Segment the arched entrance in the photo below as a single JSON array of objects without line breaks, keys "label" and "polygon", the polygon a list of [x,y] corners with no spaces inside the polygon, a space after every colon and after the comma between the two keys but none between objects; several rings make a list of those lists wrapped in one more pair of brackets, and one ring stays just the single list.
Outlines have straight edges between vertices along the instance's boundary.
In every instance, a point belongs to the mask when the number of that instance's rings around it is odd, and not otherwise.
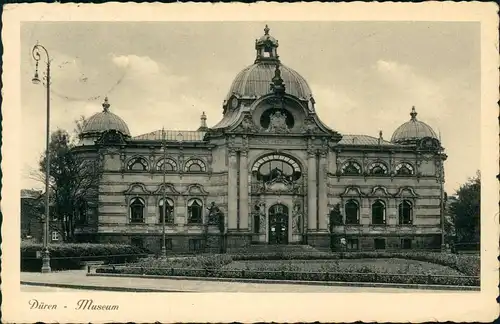
[{"label": "arched entrance", "polygon": [[288,244],[288,207],[284,205],[280,204],[276,204],[269,208],[269,244]]}]

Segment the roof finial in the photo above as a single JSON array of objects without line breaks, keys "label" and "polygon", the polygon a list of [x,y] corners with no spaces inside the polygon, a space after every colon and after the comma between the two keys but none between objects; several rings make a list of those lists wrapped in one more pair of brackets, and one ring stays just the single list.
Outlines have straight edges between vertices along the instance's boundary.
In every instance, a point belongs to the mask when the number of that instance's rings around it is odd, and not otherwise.
[{"label": "roof finial", "polygon": [[201,117],[201,124],[199,128],[198,127],[198,131],[207,131],[208,129],[206,122],[207,118],[207,117],[204,111],[203,110]]},{"label": "roof finial", "polygon": [[108,101],[108,97],[106,96],[102,105],[103,106],[103,110],[104,112],[108,112],[109,110],[110,105]]},{"label": "roof finial", "polygon": [[266,24],[264,29],[265,35],[269,35],[270,28],[269,28],[267,24]]},{"label": "roof finial", "polygon": [[277,94],[283,94],[285,91],[285,85],[283,80],[281,76],[280,63],[279,65],[279,61],[276,65],[274,78],[273,76],[271,86],[271,91],[272,91]]},{"label": "roof finial", "polygon": [[378,142],[379,146],[382,142],[383,140],[383,134],[382,130],[379,130],[379,135]]},{"label": "roof finial", "polygon": [[413,106],[412,109],[411,114],[410,112],[411,120],[416,120],[417,113],[415,109],[415,106]]}]

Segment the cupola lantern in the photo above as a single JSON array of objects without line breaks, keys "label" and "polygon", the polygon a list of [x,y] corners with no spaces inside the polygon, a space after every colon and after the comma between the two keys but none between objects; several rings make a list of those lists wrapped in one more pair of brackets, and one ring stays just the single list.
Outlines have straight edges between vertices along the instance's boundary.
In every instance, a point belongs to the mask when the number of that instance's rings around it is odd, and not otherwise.
[{"label": "cupola lantern", "polygon": [[256,58],[255,63],[264,62],[279,62],[279,57],[277,53],[278,41],[273,37],[269,34],[270,28],[266,24],[264,31],[264,35],[256,41],[256,46],[255,44],[256,52]]}]

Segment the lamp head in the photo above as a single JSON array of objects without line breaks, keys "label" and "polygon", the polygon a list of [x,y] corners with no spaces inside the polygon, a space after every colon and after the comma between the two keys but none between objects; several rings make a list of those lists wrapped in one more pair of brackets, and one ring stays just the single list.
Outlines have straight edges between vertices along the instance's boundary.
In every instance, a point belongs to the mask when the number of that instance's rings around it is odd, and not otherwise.
[{"label": "lamp head", "polygon": [[34,77],[32,79],[33,84],[40,84],[41,80],[40,81],[38,73],[36,70]]}]

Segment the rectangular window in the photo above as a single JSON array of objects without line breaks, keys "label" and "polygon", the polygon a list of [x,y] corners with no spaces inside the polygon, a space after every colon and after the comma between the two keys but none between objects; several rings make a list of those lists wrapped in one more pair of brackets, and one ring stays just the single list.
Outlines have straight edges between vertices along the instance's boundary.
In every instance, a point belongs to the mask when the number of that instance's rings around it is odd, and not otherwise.
[{"label": "rectangular window", "polygon": [[402,249],[411,249],[412,247],[412,241],[413,240],[405,238],[407,239],[401,239],[401,245]]},{"label": "rectangular window", "polygon": [[386,248],[386,244],[385,239],[377,238],[375,239],[374,240],[375,249],[377,250],[384,250]]},{"label": "rectangular window", "polygon": [[142,248],[144,247],[144,242],[142,238],[134,237],[135,238],[131,238],[131,245]]},{"label": "rectangular window", "polygon": [[200,239],[189,239],[189,251],[192,252],[196,252],[201,250],[202,248],[202,240]]},{"label": "rectangular window", "polygon": [[354,251],[359,249],[359,240],[356,238],[350,238],[352,239],[347,239],[347,248],[348,250],[352,250]]},{"label": "rectangular window", "polygon": [[[165,241],[165,246],[167,251],[170,250],[172,250],[172,239],[170,238],[166,238]],[[163,244],[163,238],[160,237],[159,242],[159,246],[161,251],[161,248]]]},{"label": "rectangular window", "polygon": [[53,231],[51,234],[51,237],[52,241],[59,241],[60,237],[59,233],[57,231]]}]

